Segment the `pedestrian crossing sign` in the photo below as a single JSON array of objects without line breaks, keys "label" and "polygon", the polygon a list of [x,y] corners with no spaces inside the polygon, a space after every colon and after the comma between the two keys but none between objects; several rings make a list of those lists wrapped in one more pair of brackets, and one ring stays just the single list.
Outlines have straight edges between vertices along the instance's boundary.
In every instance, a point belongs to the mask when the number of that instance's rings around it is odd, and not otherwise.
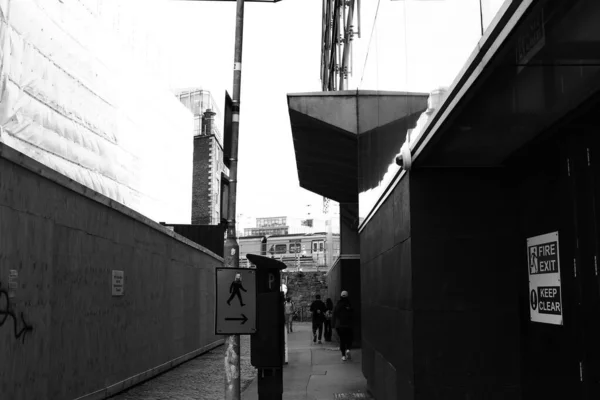
[{"label": "pedestrian crossing sign", "polygon": [[222,335],[239,334],[244,335],[256,333],[256,270],[247,268],[216,268],[216,275],[215,328],[215,334]]}]

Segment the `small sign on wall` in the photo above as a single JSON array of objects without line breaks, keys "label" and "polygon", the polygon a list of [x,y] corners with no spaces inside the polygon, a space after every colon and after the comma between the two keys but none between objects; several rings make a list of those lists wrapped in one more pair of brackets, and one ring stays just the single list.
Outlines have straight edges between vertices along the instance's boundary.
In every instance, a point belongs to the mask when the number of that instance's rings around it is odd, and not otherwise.
[{"label": "small sign on wall", "polygon": [[122,296],[124,293],[124,271],[112,270],[112,296]]},{"label": "small sign on wall", "polygon": [[528,259],[530,312],[531,321],[549,324],[563,325],[563,319],[560,272],[559,244],[558,232],[554,232],[527,239],[527,253]]},{"label": "small sign on wall", "polygon": [[16,270],[9,270],[9,276],[8,285],[9,289],[8,293],[8,297],[11,298],[15,297],[16,293],[16,289],[18,288],[18,271]]}]

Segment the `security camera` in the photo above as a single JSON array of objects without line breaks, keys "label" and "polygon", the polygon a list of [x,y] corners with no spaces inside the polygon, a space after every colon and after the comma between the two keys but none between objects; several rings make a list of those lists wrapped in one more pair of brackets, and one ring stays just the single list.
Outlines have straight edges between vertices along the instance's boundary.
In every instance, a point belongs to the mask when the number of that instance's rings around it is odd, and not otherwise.
[{"label": "security camera", "polygon": [[410,170],[412,162],[412,157],[409,145],[405,142],[402,146],[400,152],[396,157],[395,160],[397,165],[401,166],[404,170]]}]

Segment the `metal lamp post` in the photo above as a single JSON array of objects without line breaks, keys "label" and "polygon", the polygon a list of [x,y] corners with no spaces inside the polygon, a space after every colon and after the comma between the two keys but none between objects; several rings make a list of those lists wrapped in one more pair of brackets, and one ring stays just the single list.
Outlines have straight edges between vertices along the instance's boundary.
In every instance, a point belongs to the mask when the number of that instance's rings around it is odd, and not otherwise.
[{"label": "metal lamp post", "polygon": [[[235,268],[239,267],[239,246],[236,235],[236,212],[238,156],[239,121],[242,62],[244,7],[244,2],[257,2],[274,3],[281,0],[186,0],[190,1],[237,1],[236,16],[235,41],[233,77],[231,142],[230,171],[227,225],[227,236],[224,248],[224,263],[226,267]],[[229,335],[226,340],[225,361],[225,400],[237,400],[241,399],[240,382],[240,335]]]}]

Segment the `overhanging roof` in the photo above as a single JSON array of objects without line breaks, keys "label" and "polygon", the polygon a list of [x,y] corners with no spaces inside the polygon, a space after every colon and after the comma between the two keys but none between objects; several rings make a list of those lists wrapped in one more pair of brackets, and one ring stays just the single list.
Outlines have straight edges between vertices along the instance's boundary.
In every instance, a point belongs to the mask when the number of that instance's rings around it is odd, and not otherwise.
[{"label": "overhanging roof", "polygon": [[[352,90],[352,91],[321,92],[288,94],[288,104],[300,186],[313,192],[339,202],[357,202],[359,186],[359,162],[366,163],[365,157],[381,157],[381,154],[372,154],[359,148],[374,142],[386,144],[386,138],[392,137],[403,140],[407,129],[413,126],[419,114],[426,109],[428,94],[418,93]],[[399,150],[392,146],[385,146],[394,153],[389,155],[393,158]]]}]

